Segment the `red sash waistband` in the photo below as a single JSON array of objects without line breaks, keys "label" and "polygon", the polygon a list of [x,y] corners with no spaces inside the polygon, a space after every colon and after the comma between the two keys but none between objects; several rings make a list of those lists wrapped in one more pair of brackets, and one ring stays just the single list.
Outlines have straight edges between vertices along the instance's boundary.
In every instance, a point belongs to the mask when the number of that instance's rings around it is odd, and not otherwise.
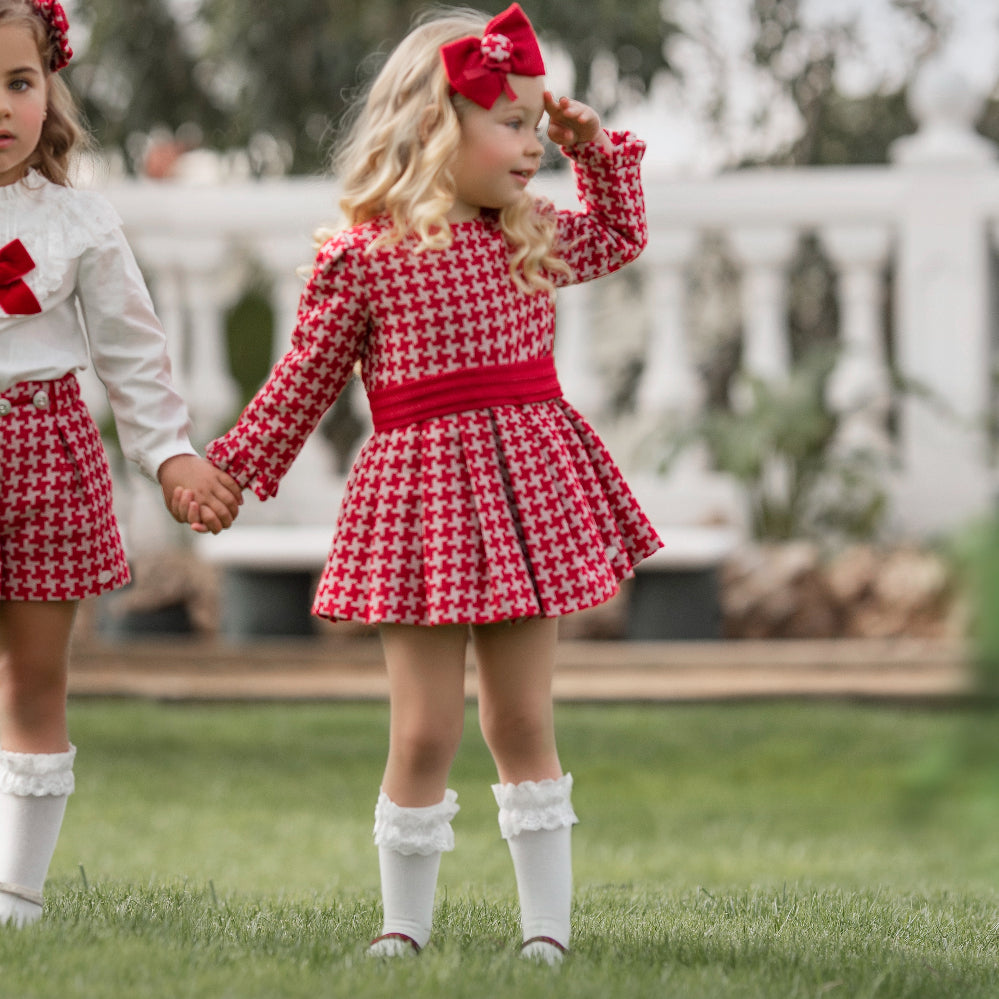
[{"label": "red sash waistband", "polygon": [[464,369],[373,390],[368,395],[375,432],[389,430],[437,417],[499,405],[517,405],[546,401],[561,397],[562,393],[551,356],[526,361]]}]

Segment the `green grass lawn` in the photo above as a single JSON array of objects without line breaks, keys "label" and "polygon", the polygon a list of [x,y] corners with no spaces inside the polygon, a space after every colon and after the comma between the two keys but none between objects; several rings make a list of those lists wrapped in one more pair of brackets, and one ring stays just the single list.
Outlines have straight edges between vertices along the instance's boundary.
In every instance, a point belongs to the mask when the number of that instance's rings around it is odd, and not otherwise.
[{"label": "green grass lawn", "polygon": [[716,706],[561,706],[560,752],[576,780],[574,955],[556,972],[516,960],[517,914],[509,856],[498,834],[490,763],[472,714],[451,784],[459,793],[455,852],[443,858],[434,942],[417,961],[387,965],[366,959],[363,945],[380,927],[372,813],[385,752],[387,713],[383,705],[212,706],[80,701],[71,705],[72,737],[78,746],[77,783],[51,873],[46,918],[23,933],[0,931],[0,995],[7,997],[130,997],[490,997],[910,997],[999,997],[999,716],[990,713],[820,704],[759,704]]}]

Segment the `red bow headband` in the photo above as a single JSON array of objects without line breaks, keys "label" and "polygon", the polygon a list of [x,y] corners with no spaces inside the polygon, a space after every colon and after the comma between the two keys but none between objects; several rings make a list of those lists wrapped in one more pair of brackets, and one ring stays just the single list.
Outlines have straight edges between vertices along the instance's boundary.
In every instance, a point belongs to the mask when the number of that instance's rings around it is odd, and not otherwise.
[{"label": "red bow headband", "polygon": [[471,36],[443,45],[441,51],[446,75],[452,89],[486,109],[491,109],[499,95],[503,93],[512,100],[517,99],[507,80],[509,74],[524,76],[542,76],[545,72],[543,60],[534,31],[526,15],[518,4],[514,3],[505,11],[489,22],[482,37]]},{"label": "red bow headband", "polygon": [[68,20],[63,7],[57,0],[32,0],[33,6],[46,23],[48,27],[49,40],[53,43],[53,53],[50,68],[52,72],[57,72],[68,64],[73,54],[72,50],[68,42],[68,33],[69,27]]}]

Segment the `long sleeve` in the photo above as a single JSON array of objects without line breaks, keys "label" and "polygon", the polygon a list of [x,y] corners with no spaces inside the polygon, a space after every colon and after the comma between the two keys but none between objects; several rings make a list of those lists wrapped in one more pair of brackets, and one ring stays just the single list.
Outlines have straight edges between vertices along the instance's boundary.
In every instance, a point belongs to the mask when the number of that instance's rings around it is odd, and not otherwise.
[{"label": "long sleeve", "polygon": [[107,390],[123,453],[153,479],[163,461],[177,454],[195,453],[188,436],[189,418],[186,405],[173,386],[165,336],[137,264],[121,230],[115,227],[80,255],[77,279],[77,294],[85,323],[93,365]]},{"label": "long sleeve", "polygon": [[572,278],[556,275],[556,284],[570,284],[589,280],[611,273],[638,257],[647,244],[648,230],[640,169],[645,143],[628,133],[609,133],[614,151],[609,155],[594,143],[568,149],[565,154],[571,159],[583,211],[558,213],[557,253],[572,267]]},{"label": "long sleeve", "polygon": [[275,495],[280,481],[308,438],[346,383],[364,348],[367,318],[359,253],[352,252],[349,233],[341,234],[323,246],[301,300],[291,348],[275,366],[267,380],[242,413],[234,428],[208,446],[208,458],[232,475],[243,487],[250,486],[262,500]]},{"label": "long sleeve", "polygon": [[122,231],[120,216],[101,194],[55,185],[32,170],[22,182],[0,188],[0,243],[18,238],[29,252],[34,265],[25,278],[40,305],[41,312],[28,316],[0,314],[0,389],[25,380],[54,380],[92,365],[106,386],[124,454],[153,479],[163,461],[177,454],[195,453],[188,436],[189,413],[172,384],[165,334],[156,315],[144,279]]}]

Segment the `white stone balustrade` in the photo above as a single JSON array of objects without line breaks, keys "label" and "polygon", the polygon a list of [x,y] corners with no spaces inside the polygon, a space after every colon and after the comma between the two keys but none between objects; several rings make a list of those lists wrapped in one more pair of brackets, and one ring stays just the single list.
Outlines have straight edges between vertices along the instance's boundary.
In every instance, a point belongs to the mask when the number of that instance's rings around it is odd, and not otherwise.
[{"label": "white stone balustrade", "polygon": [[[705,179],[680,179],[650,164],[645,171],[651,235],[649,250],[635,266],[642,269],[645,302],[596,324],[604,282],[562,293],[557,353],[565,394],[599,425],[605,417],[615,451],[630,434],[637,438],[669,416],[695,413],[705,396],[693,363],[686,319],[686,278],[703,234],[721,234],[741,272],[745,369],[762,378],[780,378],[791,364],[786,311],[789,263],[802,236],[816,235],[837,276],[842,356],[829,388],[829,405],[848,415],[844,446],[891,447],[902,471],[889,484],[893,526],[914,536],[946,531],[989,508],[993,500],[994,476],[985,429],[995,408],[993,332],[999,320],[991,253],[999,243],[999,165],[967,131],[968,107],[955,99],[950,78],[939,102],[920,90],[921,112],[932,125],[921,148],[919,133],[899,146],[898,162],[882,167],[747,170]],[[189,399],[201,441],[220,430],[233,405],[233,387],[224,352],[223,315],[240,293],[239,261],[252,261],[271,276],[277,325],[275,352],[286,346],[303,280],[294,271],[313,257],[312,233],[319,224],[336,220],[334,185],[319,178],[213,186],[121,181],[105,189],[123,217],[169,333],[178,379]],[[245,511],[260,523],[333,524],[340,486],[319,440],[312,444],[269,512]],[[685,472],[683,502],[670,500],[671,480],[658,478],[654,462],[637,447],[620,455],[627,471],[641,483],[662,526],[739,513],[725,506],[707,471]],[[644,370],[637,389],[635,414],[606,417],[607,386],[592,349],[597,342],[633,342],[643,337]],[[885,269],[893,270],[892,360],[902,377],[920,389],[894,399],[885,344]],[[562,206],[574,204],[571,179],[559,175],[538,179],[537,187]],[[962,122],[946,124],[947,102],[961,110]],[[888,444],[888,410],[895,412],[897,436]]]}]

